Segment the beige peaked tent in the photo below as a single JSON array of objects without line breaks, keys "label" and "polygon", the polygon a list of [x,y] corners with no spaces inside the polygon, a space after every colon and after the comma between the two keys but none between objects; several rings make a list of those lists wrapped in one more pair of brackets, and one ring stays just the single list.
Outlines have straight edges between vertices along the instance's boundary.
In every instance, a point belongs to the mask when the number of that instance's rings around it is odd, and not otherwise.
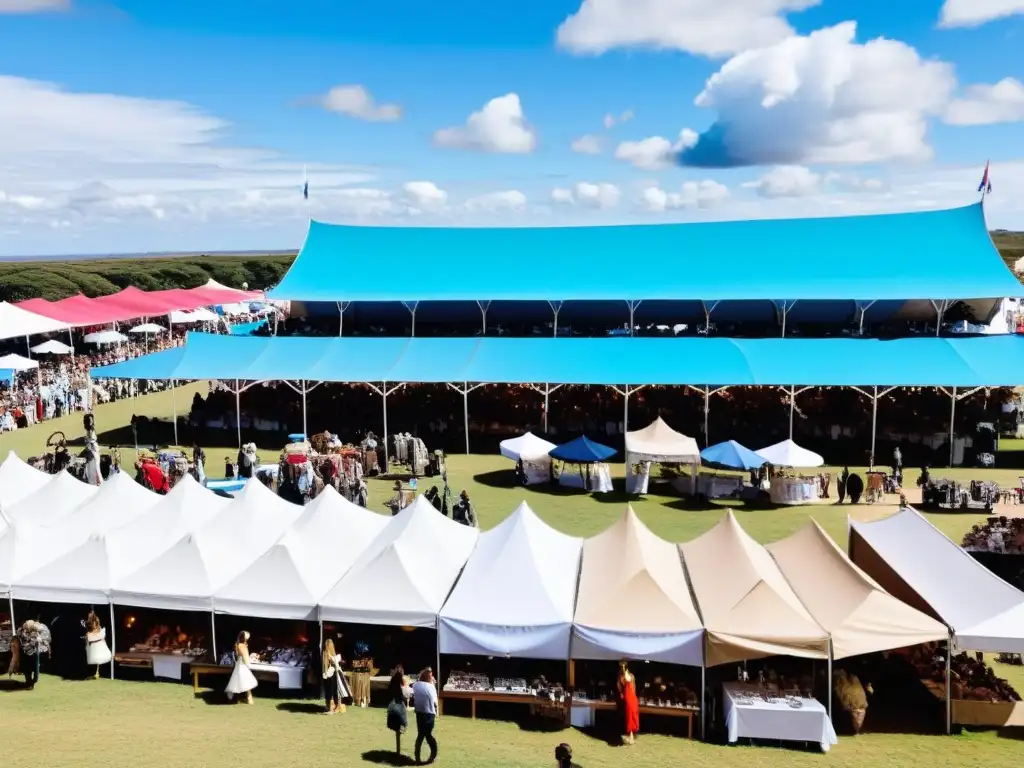
[{"label": "beige peaked tent", "polygon": [[629,658],[661,661],[697,666],[701,666],[703,628],[692,600],[677,547],[653,534],[628,506],[622,518],[603,532],[585,541],[573,628],[572,659],[610,659]]},{"label": "beige peaked tent", "polygon": [[692,465],[691,491],[696,494],[696,485],[700,462],[700,450],[695,439],[674,430],[659,416],[649,425],[643,429],[626,433],[625,439],[627,479],[627,489],[629,489],[633,466],[640,462],[654,462],[687,463]]},{"label": "beige peaked tent", "polygon": [[766,549],[750,537],[741,527],[731,509],[714,528],[696,539],[680,546],[707,632],[707,666],[778,655],[818,658],[828,658],[828,634],[809,614]]},{"label": "beige peaked tent", "polygon": [[837,659],[946,639],[949,631],[942,623],[896,599],[853,563],[814,520],[810,521],[790,537],[766,546],[786,579],[815,620],[832,635],[833,658]]}]

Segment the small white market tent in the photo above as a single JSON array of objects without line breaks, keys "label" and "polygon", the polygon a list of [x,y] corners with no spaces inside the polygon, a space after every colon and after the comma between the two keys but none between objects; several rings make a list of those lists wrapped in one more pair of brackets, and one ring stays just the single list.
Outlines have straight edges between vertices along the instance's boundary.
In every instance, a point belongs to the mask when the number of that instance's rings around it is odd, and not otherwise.
[{"label": "small white market tent", "polygon": [[411,505],[390,520],[384,529],[355,562],[346,575],[321,599],[320,614],[322,620],[388,626],[436,627],[438,614],[477,542],[479,530],[455,522],[440,514],[422,495]]},{"label": "small white market tent", "polygon": [[0,302],[0,340],[5,339],[25,337],[57,331],[67,330],[71,327],[67,324],[21,308],[6,302]]},{"label": "small white market tent", "polygon": [[678,548],[652,533],[636,516],[630,506],[621,518],[609,528],[584,542],[571,651],[573,659],[617,660],[623,658],[650,660],[696,666],[702,665],[702,641],[704,630],[691,596]]},{"label": "small white market tent", "polygon": [[[651,462],[666,462],[692,465],[691,480],[691,492],[695,493],[698,473],[701,460],[700,453],[696,440],[673,430],[659,417],[643,429],[627,433],[625,439],[627,476],[626,480],[627,492],[647,493],[647,464]],[[637,464],[644,464],[644,471],[638,476],[639,486],[634,483],[633,466]]]},{"label": "small white market tent", "polygon": [[578,573],[583,540],[563,534],[547,525],[524,503],[498,526],[482,534],[455,588],[442,609],[439,617],[440,653],[568,660]]},{"label": "small white market tent", "polygon": [[804,468],[821,467],[824,463],[823,456],[798,446],[793,440],[788,439],[781,442],[756,451],[757,455],[773,466],[778,467]]},{"label": "small white market tent", "polygon": [[831,636],[833,658],[838,659],[947,639],[949,630],[942,623],[893,597],[851,561],[813,518],[792,536],[766,546],[788,582],[812,616]]},{"label": "small white market tent", "polygon": [[52,476],[37,490],[4,508],[3,514],[9,524],[43,525],[50,521],[59,519],[91,499],[99,490],[100,486],[95,486],[84,483],[65,471]]},{"label": "small white market tent", "polygon": [[28,574],[13,581],[12,590],[14,598],[44,602],[62,602],[84,604],[104,603],[108,601],[114,578],[123,573],[124,548],[117,536],[111,533],[144,515],[161,501],[160,496],[146,489],[123,471],[114,475],[91,500],[65,517],[37,529],[50,541],[61,541],[64,553]]},{"label": "small white market tent", "polygon": [[291,528],[262,556],[214,595],[214,605],[216,613],[294,620],[315,620],[318,615],[318,604],[323,595],[340,580],[359,556],[384,528],[390,519],[345,500],[331,486],[327,486],[303,511]]},{"label": "small white market tent", "polygon": [[72,354],[74,351],[72,347],[57,340],[51,339],[32,347],[31,352],[38,354],[53,354],[57,355]]},{"label": "small white market tent", "polygon": [[39,365],[38,361],[16,354],[12,353],[6,355],[0,356],[0,370],[8,370],[20,372],[37,369]]},{"label": "small white market tent", "polygon": [[522,462],[527,485],[541,484],[550,482],[552,460],[548,454],[556,445],[527,431],[521,436],[502,441],[499,445],[501,455],[514,461]]},{"label": "small white market tent", "polygon": [[240,493],[224,509],[196,532],[185,536],[151,562],[117,582],[112,593],[113,601],[118,604],[157,609],[207,611],[212,609],[214,594],[267,551],[294,522],[302,508],[282,499],[256,479],[252,477]]},{"label": "small white market tent", "polygon": [[[53,478],[52,476],[29,465],[11,450],[0,466],[0,512],[38,490]],[[4,526],[0,521],[0,531]]]},{"label": "small white market tent", "polygon": [[891,516],[871,522],[850,521],[849,548],[851,560],[897,598],[941,621],[953,630],[955,645],[962,650],[991,652],[1024,653],[1024,593],[1002,580],[946,536],[915,510],[906,508]]}]

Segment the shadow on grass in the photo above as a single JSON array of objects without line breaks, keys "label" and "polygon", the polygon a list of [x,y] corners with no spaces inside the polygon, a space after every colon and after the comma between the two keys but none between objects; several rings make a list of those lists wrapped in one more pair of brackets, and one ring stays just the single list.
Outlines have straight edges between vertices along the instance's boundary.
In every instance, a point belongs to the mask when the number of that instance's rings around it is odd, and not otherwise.
[{"label": "shadow on grass", "polygon": [[27,691],[27,689],[24,682],[20,680],[10,679],[0,680],[0,692],[6,692]]},{"label": "shadow on grass", "polygon": [[314,702],[302,702],[288,701],[277,704],[277,710],[294,714],[323,715],[325,711],[324,706]]},{"label": "shadow on grass", "polygon": [[229,700],[223,690],[207,690],[194,694],[195,698],[210,706],[221,706],[238,704],[242,706],[247,706],[244,702],[244,696],[241,700],[237,697]]},{"label": "shadow on grass", "polygon": [[[473,476],[473,480],[481,485],[492,488],[509,489],[520,487],[514,468],[509,468],[481,473]],[[531,489],[536,489],[547,486],[530,486]]]},{"label": "shadow on grass", "polygon": [[361,756],[363,761],[381,765],[400,766],[407,766],[416,765],[415,760],[411,756],[381,749],[365,751]]}]

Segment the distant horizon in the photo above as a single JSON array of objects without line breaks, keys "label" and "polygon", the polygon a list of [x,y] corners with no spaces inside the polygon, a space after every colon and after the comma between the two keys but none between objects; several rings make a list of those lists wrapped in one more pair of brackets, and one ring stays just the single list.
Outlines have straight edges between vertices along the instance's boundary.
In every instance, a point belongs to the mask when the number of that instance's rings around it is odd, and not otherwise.
[{"label": "distant horizon", "polygon": [[21,262],[69,261],[115,260],[157,258],[192,258],[206,256],[216,257],[231,256],[243,257],[248,256],[279,256],[297,254],[299,249],[267,249],[215,251],[211,250],[130,252],[114,253],[91,253],[52,255],[30,255],[0,256],[0,263]]}]

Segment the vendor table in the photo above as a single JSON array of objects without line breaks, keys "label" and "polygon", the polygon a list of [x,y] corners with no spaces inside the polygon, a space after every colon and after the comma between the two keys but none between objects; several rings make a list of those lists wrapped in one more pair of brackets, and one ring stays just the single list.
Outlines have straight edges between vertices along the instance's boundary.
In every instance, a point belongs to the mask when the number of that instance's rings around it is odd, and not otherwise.
[{"label": "vendor table", "polygon": [[[478,691],[459,690],[455,691],[442,691],[439,696],[438,707],[438,714],[443,714],[443,704],[445,700],[470,700],[471,719],[476,719],[476,705],[478,701],[489,702],[534,705],[543,705],[549,708],[555,703],[536,698],[536,694],[492,691]],[[563,705],[558,705],[560,709],[564,710]],[[564,720],[564,714],[559,718]]]},{"label": "vendor table", "polygon": [[[600,701],[580,699],[573,699],[570,715],[570,723],[573,727],[588,728],[594,725],[596,710],[614,710],[618,708],[618,704],[614,701]],[[687,735],[688,739],[693,739],[694,721],[699,715],[699,708],[691,706],[658,706],[649,704],[639,706],[640,717],[659,716],[685,718],[687,722]]]},{"label": "vendor table", "polygon": [[[771,703],[760,698],[760,689],[755,685],[736,683],[723,684],[723,702],[729,742],[734,743],[740,738],[749,738],[816,743],[826,752],[838,741],[830,718],[822,704],[814,699],[802,698],[802,708],[789,707],[784,698]],[[753,704],[739,704],[736,698],[744,693],[754,699]]]},{"label": "vendor table", "polygon": [[[251,663],[250,667],[255,677],[267,679],[272,676],[276,679],[281,690],[302,690],[306,667],[260,663]],[[194,692],[199,693],[199,678],[200,674],[229,676],[233,672],[234,666],[197,662],[190,664]]]},{"label": "vendor table", "polygon": [[183,654],[137,651],[115,653],[115,661],[125,666],[145,668],[151,668],[155,678],[178,680],[182,680],[182,667],[193,662],[195,657]]},{"label": "vendor table", "polygon": [[818,484],[815,479],[799,477],[776,477],[771,479],[769,492],[772,503],[780,505],[799,505],[812,503],[819,498]]}]

